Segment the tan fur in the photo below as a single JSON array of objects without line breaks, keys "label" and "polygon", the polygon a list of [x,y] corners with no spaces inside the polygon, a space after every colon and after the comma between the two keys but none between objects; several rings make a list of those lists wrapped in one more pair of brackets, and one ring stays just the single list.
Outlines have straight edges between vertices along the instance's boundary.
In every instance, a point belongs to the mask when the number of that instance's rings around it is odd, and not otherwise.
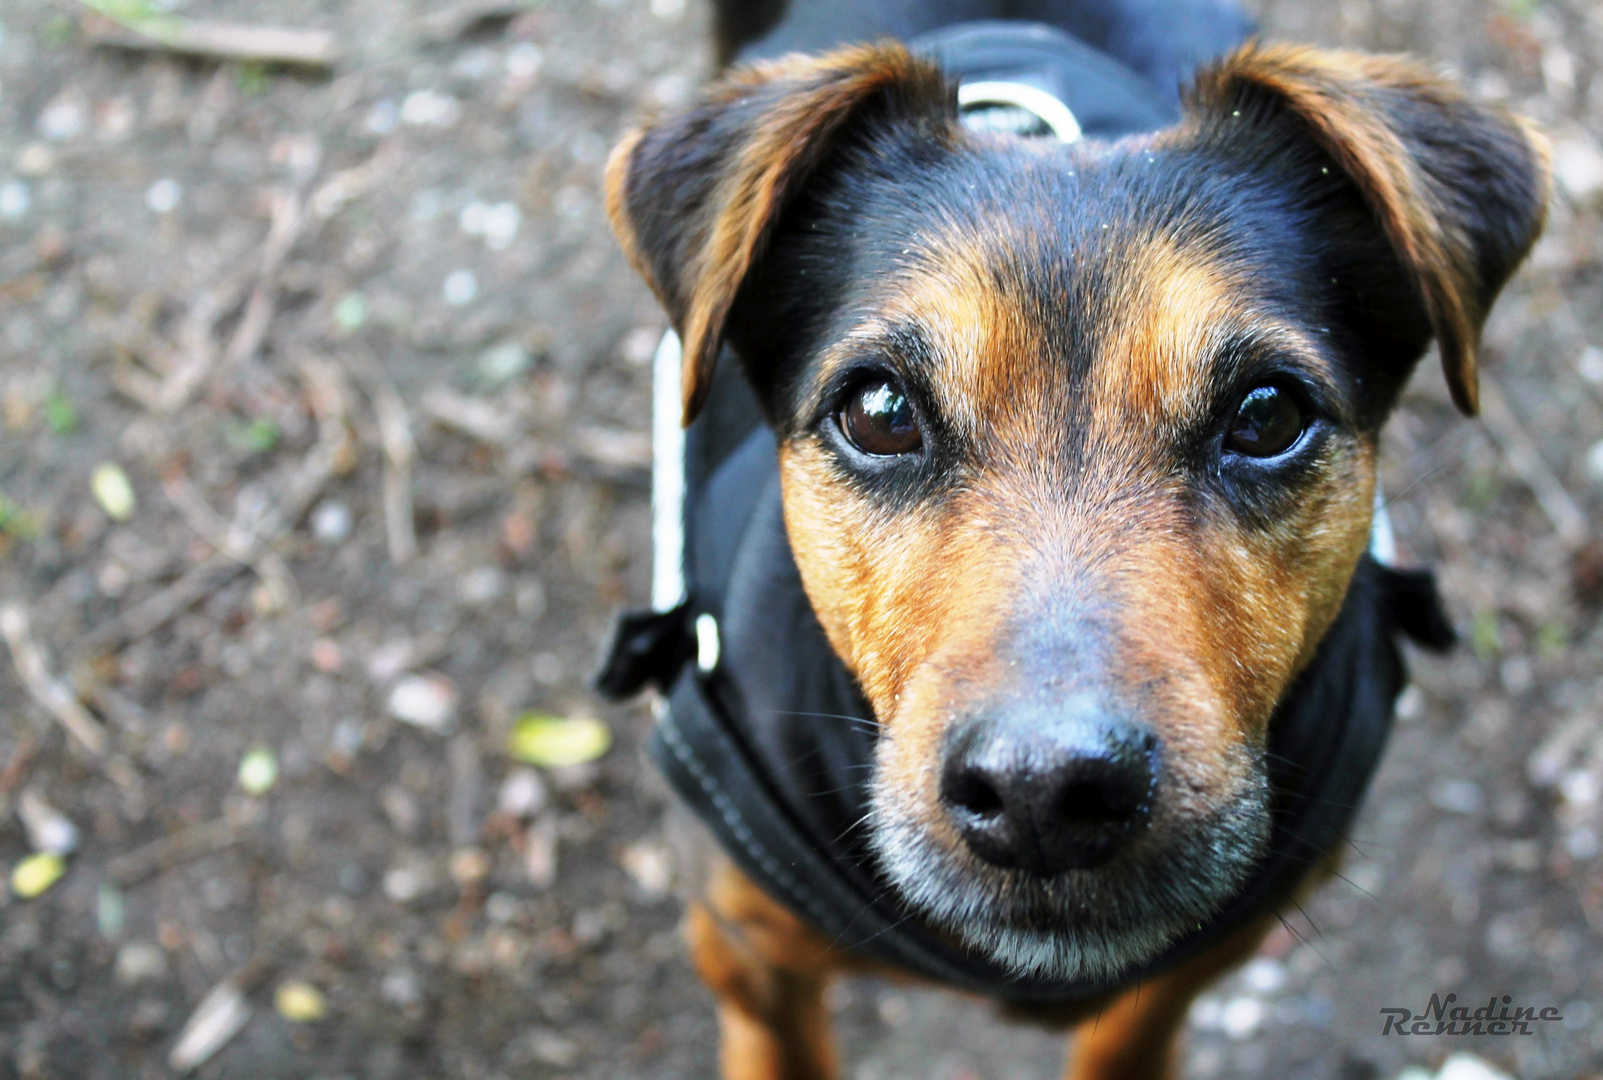
[{"label": "tan fur", "polygon": [[[957,496],[887,515],[835,476],[827,456],[806,438],[780,448],[788,535],[809,596],[832,645],[861,684],[887,734],[879,775],[932,831],[957,844],[938,809],[937,764],[949,722],[1007,678],[1005,626],[1033,579],[1082,575],[1088,587],[1115,589],[1122,625],[1113,666],[1126,687],[1161,684],[1150,718],[1191,790],[1214,792],[1223,800],[1240,789],[1239,758],[1217,752],[1240,739],[1261,740],[1272,708],[1333,620],[1368,535],[1374,449],[1358,443],[1333,456],[1322,481],[1267,537],[1234,523],[1199,532],[1187,522],[1177,486],[1165,482],[1148,433],[1166,430],[1197,408],[1222,327],[1294,340],[1294,331],[1239,308],[1228,272],[1203,253],[1154,240],[1129,250],[1109,306],[1119,320],[1091,370],[1084,470],[1070,496],[1050,448],[1063,439],[1049,398],[1061,392],[1040,334],[1013,302],[987,285],[979,246],[955,242],[888,303],[877,319],[917,319],[939,359],[937,384],[952,423],[977,435],[988,468],[968,478]],[[867,324],[846,339],[841,358],[876,335]],[[833,364],[827,356],[818,377],[827,378]]]},{"label": "tan fur", "polygon": [[[1253,84],[1279,96],[1308,123],[1316,139],[1355,183],[1423,294],[1454,402],[1468,416],[1479,412],[1477,367],[1481,326],[1487,314],[1476,294],[1480,285],[1468,237],[1452,226],[1439,197],[1395,131],[1384,122],[1383,95],[1399,90],[1449,103],[1464,103],[1463,92],[1406,57],[1381,56],[1281,45],[1263,46],[1247,45],[1198,82],[1192,93],[1203,107],[1223,104],[1238,84]],[[1539,171],[1545,178],[1550,150],[1547,140],[1531,126],[1512,118],[1541,162]]]}]

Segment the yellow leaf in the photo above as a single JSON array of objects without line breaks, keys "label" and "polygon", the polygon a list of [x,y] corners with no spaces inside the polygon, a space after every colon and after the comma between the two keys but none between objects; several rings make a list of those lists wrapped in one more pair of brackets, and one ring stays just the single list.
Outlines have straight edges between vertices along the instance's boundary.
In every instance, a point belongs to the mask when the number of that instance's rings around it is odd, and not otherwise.
[{"label": "yellow leaf", "polygon": [[284,1019],[293,1023],[311,1023],[322,1019],[326,1013],[325,999],[319,990],[307,983],[298,981],[286,981],[277,988],[275,999],[276,1008]]},{"label": "yellow leaf", "polygon": [[245,754],[241,760],[238,772],[238,780],[241,787],[251,795],[263,795],[274,786],[278,775],[278,765],[276,757],[271,749],[264,747],[257,747]]},{"label": "yellow leaf", "polygon": [[118,464],[106,462],[96,467],[91,477],[91,489],[97,501],[108,516],[118,521],[124,521],[132,516],[136,503],[135,493],[126,473]]},{"label": "yellow leaf", "polygon": [[61,855],[51,852],[43,852],[29,856],[17,864],[11,876],[11,888],[16,895],[25,899],[37,897],[53,886],[65,874],[66,864]]},{"label": "yellow leaf", "polygon": [[508,740],[508,752],[514,758],[525,763],[549,767],[576,765],[600,758],[611,747],[610,729],[601,720],[586,717],[566,718],[530,713],[519,718]]}]

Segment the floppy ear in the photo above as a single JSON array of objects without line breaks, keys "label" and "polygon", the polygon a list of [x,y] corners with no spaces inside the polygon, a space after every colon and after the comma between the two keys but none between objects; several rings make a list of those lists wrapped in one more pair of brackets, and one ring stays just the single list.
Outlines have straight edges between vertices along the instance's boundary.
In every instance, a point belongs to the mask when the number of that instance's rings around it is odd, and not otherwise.
[{"label": "floppy ear", "polygon": [[792,57],[739,70],[712,86],[690,109],[627,135],[610,156],[606,177],[608,212],[621,243],[668,312],[682,341],[684,423],[689,424],[703,404],[734,299],[766,246],[782,213],[848,129],[871,114],[929,124],[938,132],[955,112],[955,94],[935,67],[915,59],[898,43],[844,49],[816,58]]},{"label": "floppy ear", "polygon": [[1470,102],[1454,86],[1405,58],[1250,44],[1199,77],[1188,102],[1193,118],[1218,125],[1262,114],[1264,104],[1288,110],[1302,121],[1305,132],[1352,182],[1423,301],[1454,402],[1467,416],[1478,412],[1477,360],[1482,325],[1498,292],[1531,247],[1545,219],[1550,184],[1547,141],[1526,123],[1504,112]]}]

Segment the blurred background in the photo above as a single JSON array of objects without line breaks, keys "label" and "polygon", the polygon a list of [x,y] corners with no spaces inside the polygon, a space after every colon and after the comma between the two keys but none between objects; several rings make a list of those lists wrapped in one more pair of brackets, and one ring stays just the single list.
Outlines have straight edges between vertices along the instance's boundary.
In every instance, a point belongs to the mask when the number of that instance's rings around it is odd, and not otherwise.
[{"label": "blurred background", "polygon": [[[710,71],[704,0],[273,0],[116,0],[110,22],[67,0],[5,0],[0,7],[0,884],[0,1078],[225,1077],[454,1078],[711,1076],[715,1051],[713,1011],[680,946],[662,786],[638,758],[646,707],[606,708],[584,689],[612,609],[647,597],[648,358],[666,322],[609,237],[598,183],[607,150],[634,118],[679,104]],[[1415,681],[1344,870],[1249,967],[1197,1003],[1187,1057],[1190,1075],[1389,1079],[1467,1049],[1487,1068],[1533,1079],[1603,1075],[1603,551],[1596,539],[1603,514],[1603,10],[1579,0],[1282,0],[1257,7],[1267,37],[1419,53],[1548,127],[1560,182],[1548,231],[1487,329],[1485,419],[1459,420],[1429,359],[1386,436],[1384,473],[1404,562],[1435,564],[1464,644],[1447,659],[1414,655]],[[954,997],[853,980],[832,995],[852,1080],[1006,1080],[1057,1075],[1062,1043]],[[1565,1019],[1523,1039],[1382,1038],[1380,1008],[1423,1008],[1432,992],[1559,1008]]]}]

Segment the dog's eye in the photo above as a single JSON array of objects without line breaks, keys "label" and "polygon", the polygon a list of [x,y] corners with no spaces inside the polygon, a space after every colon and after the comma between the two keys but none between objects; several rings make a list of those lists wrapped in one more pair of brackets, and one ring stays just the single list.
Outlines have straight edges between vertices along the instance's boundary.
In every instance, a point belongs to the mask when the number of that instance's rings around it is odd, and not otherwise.
[{"label": "dog's eye", "polygon": [[922,435],[910,403],[896,383],[885,380],[871,380],[851,392],[839,415],[839,423],[848,440],[862,452],[877,456],[897,456],[918,450],[922,443]]},{"label": "dog's eye", "polygon": [[1226,450],[1250,457],[1265,458],[1281,454],[1295,443],[1305,427],[1303,412],[1291,392],[1275,385],[1260,385],[1249,391],[1238,408],[1225,441]]}]

